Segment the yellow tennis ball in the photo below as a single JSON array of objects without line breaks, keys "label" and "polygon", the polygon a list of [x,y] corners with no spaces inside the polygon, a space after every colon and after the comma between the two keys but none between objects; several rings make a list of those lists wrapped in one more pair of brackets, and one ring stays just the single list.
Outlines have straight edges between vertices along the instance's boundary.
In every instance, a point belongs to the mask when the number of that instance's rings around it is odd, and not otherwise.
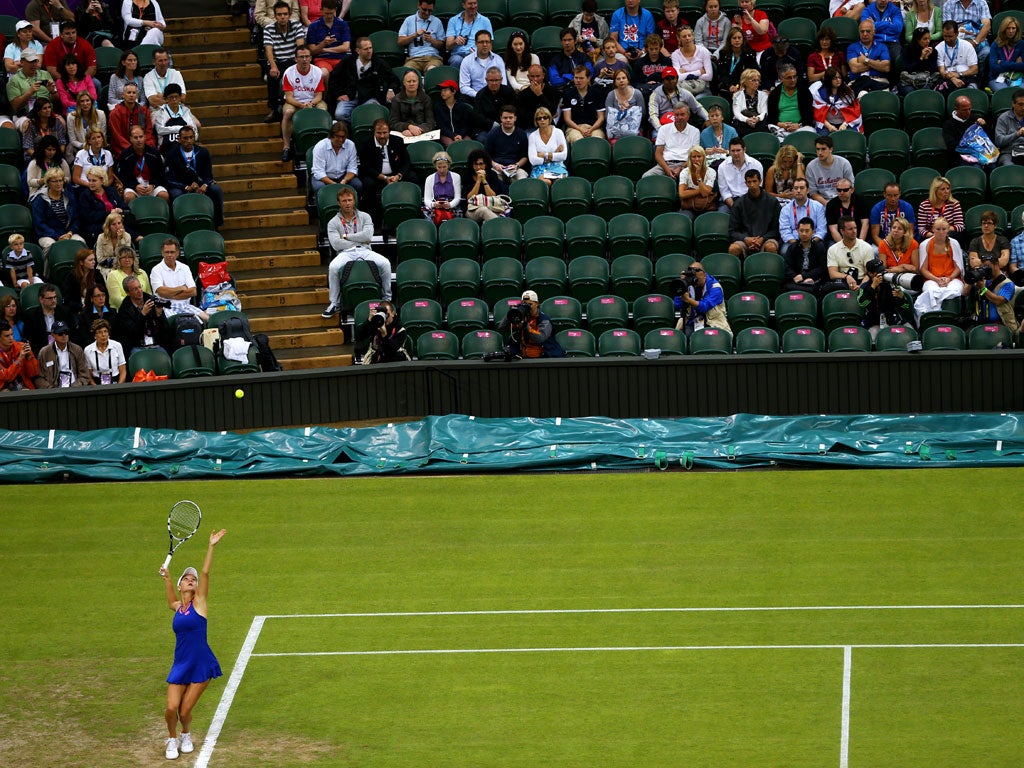
[{"label": "yellow tennis ball", "polygon": [[245,393],[242,389],[236,389],[234,394],[237,399],[241,399],[243,398]]}]

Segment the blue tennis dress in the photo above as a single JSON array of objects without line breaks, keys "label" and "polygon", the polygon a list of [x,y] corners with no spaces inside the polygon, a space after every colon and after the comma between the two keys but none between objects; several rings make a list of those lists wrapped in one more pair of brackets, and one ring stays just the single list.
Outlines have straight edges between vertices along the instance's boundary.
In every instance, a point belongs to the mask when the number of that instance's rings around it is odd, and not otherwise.
[{"label": "blue tennis dress", "polygon": [[207,642],[207,619],[196,612],[195,606],[191,604],[183,613],[180,609],[175,611],[172,626],[176,636],[176,645],[174,655],[174,661],[167,680],[169,684],[187,685],[193,683],[200,683],[223,675],[218,661]]}]

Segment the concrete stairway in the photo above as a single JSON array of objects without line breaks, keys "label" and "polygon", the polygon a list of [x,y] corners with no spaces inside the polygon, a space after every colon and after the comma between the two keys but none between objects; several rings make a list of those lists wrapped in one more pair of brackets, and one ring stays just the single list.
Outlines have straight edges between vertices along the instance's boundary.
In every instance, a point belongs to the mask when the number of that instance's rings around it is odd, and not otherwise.
[{"label": "concrete stairway", "polygon": [[201,122],[200,143],[210,150],[214,164],[214,173],[225,194],[225,224],[220,230],[225,239],[229,267],[253,331],[266,333],[284,369],[318,368],[349,364],[352,360],[342,332],[334,321],[321,319],[320,312],[328,301],[326,270],[317,251],[316,232],[305,208],[305,193],[290,165],[281,162],[280,124],[264,124],[266,92],[257,58],[242,17],[218,16],[169,19],[166,44],[187,85],[189,105]]}]

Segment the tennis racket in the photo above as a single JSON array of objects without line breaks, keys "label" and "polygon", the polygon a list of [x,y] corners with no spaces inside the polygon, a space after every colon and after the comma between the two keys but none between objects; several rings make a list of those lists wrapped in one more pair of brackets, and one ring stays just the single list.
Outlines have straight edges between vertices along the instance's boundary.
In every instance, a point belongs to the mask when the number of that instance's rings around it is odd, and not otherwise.
[{"label": "tennis racket", "polygon": [[167,524],[169,536],[169,551],[162,568],[167,569],[174,553],[178,547],[190,538],[198,531],[202,518],[202,514],[198,505],[188,500],[181,500],[173,505],[168,516]]}]

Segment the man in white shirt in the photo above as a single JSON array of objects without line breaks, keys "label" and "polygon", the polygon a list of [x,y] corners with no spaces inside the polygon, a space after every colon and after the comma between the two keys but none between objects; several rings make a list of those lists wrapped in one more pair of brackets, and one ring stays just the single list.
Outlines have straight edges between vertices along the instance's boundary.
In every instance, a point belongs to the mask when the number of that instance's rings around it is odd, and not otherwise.
[{"label": "man in white shirt", "polygon": [[824,205],[808,197],[809,190],[807,178],[799,177],[794,180],[793,186],[794,198],[781,207],[779,218],[779,231],[782,238],[783,247],[790,244],[797,242],[799,238],[797,230],[799,221],[804,218],[810,218],[814,223],[814,240],[823,241],[827,235],[827,229]]},{"label": "man in white shirt", "polygon": [[486,30],[481,30],[476,33],[475,42],[476,48],[475,53],[462,59],[459,69],[459,85],[460,93],[469,98],[475,98],[477,92],[486,87],[486,72],[492,67],[498,67],[502,74],[502,84],[508,85],[506,68],[502,58],[492,52],[492,37],[490,32]]},{"label": "man in white shirt", "polygon": [[857,290],[860,278],[866,274],[866,263],[874,258],[874,250],[870,244],[857,237],[857,220],[851,217],[841,217],[838,227],[843,239],[829,247],[827,254],[827,263],[830,279],[852,290]]},{"label": "man in white shirt", "polygon": [[183,78],[177,70],[170,67],[170,56],[166,48],[158,48],[153,53],[153,69],[148,72],[143,79],[143,88],[147,103],[150,110],[156,110],[164,104],[164,92],[169,84],[173,83],[178,85],[181,89],[182,100],[186,100],[187,92]]},{"label": "man in white shirt", "polygon": [[936,46],[936,52],[938,71],[941,77],[948,82],[950,90],[966,87],[977,87],[979,68],[979,57],[974,45],[958,36],[958,24],[954,21],[945,21],[942,26],[942,42]]},{"label": "man in white shirt", "polygon": [[356,209],[355,195],[351,188],[342,185],[338,192],[339,214],[328,223],[328,237],[332,248],[337,254],[328,267],[328,272],[330,303],[322,313],[322,317],[329,318],[337,314],[343,305],[341,276],[345,266],[354,260],[364,260],[375,264],[381,282],[382,294],[385,300],[391,300],[391,265],[387,258],[369,249],[374,231],[371,215]]},{"label": "man in white shirt", "polygon": [[729,160],[720,164],[718,168],[717,182],[719,187],[720,199],[719,212],[729,213],[735,201],[748,192],[745,177],[747,171],[753,169],[763,178],[763,166],[756,158],[748,157],[745,153],[745,143],[741,137],[735,137],[729,141]]},{"label": "man in white shirt", "polygon": [[196,285],[189,267],[178,262],[180,246],[176,238],[168,238],[162,243],[161,252],[163,260],[153,267],[150,274],[150,281],[154,294],[171,302],[171,306],[165,309],[165,316],[170,317],[180,314],[194,314],[205,322],[208,318],[207,314],[190,302],[197,294]]},{"label": "man in white shirt", "polygon": [[805,172],[809,185],[810,198],[824,205],[830,200],[837,196],[836,186],[841,179],[846,179],[852,183],[854,179],[854,173],[851,164],[845,158],[834,155],[834,142],[831,136],[826,135],[818,137],[815,141],[816,158],[807,165]]},{"label": "man in white shirt", "polygon": [[656,165],[643,176],[665,175],[673,179],[678,179],[680,172],[687,165],[690,148],[700,145],[700,132],[688,123],[690,114],[687,104],[679,103],[673,107],[673,124],[660,127],[656,141],[654,154]]},{"label": "man in white shirt", "polygon": [[326,185],[339,184],[347,184],[358,192],[362,191],[362,183],[358,177],[358,160],[356,147],[352,141],[348,139],[348,126],[343,122],[339,121],[334,123],[327,138],[321,140],[314,146],[311,169],[311,181],[314,194]]},{"label": "man in white shirt", "polygon": [[323,71],[318,67],[312,67],[312,54],[307,46],[299,46],[296,51],[296,64],[287,69],[282,77],[284,100],[281,125],[283,146],[282,162],[289,162],[292,158],[291,139],[293,131],[292,117],[296,111],[309,108],[327,109],[325,101],[325,85],[323,79]]}]

